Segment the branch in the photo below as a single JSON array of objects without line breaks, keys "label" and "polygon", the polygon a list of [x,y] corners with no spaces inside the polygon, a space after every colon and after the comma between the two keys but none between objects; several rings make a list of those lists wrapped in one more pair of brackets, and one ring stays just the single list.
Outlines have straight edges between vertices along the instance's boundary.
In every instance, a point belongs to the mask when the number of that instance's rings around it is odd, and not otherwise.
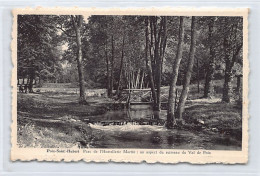
[{"label": "branch", "polygon": [[72,14],[71,17],[71,18],[74,29],[76,30],[77,26],[76,25],[76,20],[74,19],[78,16],[74,17]]},{"label": "branch", "polygon": [[83,18],[82,15],[79,15],[78,18],[78,27],[81,28],[83,22]]},{"label": "branch", "polygon": [[71,35],[66,31],[63,29],[61,24],[60,23],[61,27],[57,26],[58,30],[59,29],[67,35],[67,36],[72,37],[77,37],[75,35]]},{"label": "branch", "polygon": [[232,62],[232,66],[236,61],[237,63],[238,55],[243,45],[241,43],[237,48],[235,52],[233,53]]},{"label": "branch", "polygon": [[82,33],[82,36],[86,36],[84,35],[88,28],[86,28],[88,27],[83,25],[85,29],[84,30]]}]

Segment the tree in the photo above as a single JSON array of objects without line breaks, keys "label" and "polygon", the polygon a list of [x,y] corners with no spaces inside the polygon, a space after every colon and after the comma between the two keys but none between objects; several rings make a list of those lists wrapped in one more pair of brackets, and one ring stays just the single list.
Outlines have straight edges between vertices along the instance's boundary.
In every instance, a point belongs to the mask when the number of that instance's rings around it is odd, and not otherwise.
[{"label": "tree", "polygon": [[163,65],[163,61],[166,47],[167,35],[167,17],[165,16],[160,17],[156,16],[149,16],[148,19],[150,34],[149,45],[149,49],[151,64],[151,71],[154,80],[152,81],[150,76],[150,83],[154,82],[154,86],[153,85],[151,85],[156,88],[156,93],[152,91],[153,99],[156,100],[156,101],[154,105],[154,110],[160,111],[161,105],[161,84]]},{"label": "tree", "polygon": [[[90,33],[91,55],[94,61],[100,66],[104,68],[106,79],[106,86],[109,98],[110,96],[111,98],[114,87],[117,93],[118,88],[125,87],[124,82],[125,76],[124,78],[125,73],[126,65],[128,58],[128,50],[130,43],[127,39],[131,37],[127,34],[128,30],[125,28],[125,24],[129,24],[130,20],[126,17],[122,16],[93,16],[89,17]],[[100,60],[100,57],[105,59]]]},{"label": "tree", "polygon": [[225,72],[223,90],[223,94],[222,101],[225,102],[229,103],[231,101],[232,91],[232,82],[233,76],[232,69],[236,61],[237,62],[238,62],[240,53],[241,50],[243,45],[242,40],[242,18],[236,18],[232,19],[228,18],[225,18],[224,21],[226,32],[225,30],[225,35],[223,43],[223,47],[225,52],[224,58],[225,66]]},{"label": "tree", "polygon": [[118,81],[117,90],[117,95],[119,95],[119,92],[121,84],[121,80],[123,68],[124,62],[124,50],[125,36],[123,36],[122,51],[121,58],[120,69]]},{"label": "tree", "polygon": [[79,82],[80,94],[80,98],[79,103],[82,104],[86,104],[86,97],[85,92],[84,77],[83,73],[82,58],[82,43],[81,38],[82,38],[81,34],[81,30],[83,21],[83,16],[79,15],[73,16],[72,14],[71,18],[76,35],[77,51],[77,62],[78,66]]},{"label": "tree", "polygon": [[111,79],[110,69],[109,64],[110,66],[110,60],[108,56],[107,45],[107,38],[105,41],[105,50],[104,48],[105,52],[105,56],[106,64],[107,74],[106,72],[107,76],[107,94],[109,98],[112,94],[111,80],[112,78]]},{"label": "tree", "polygon": [[[91,75],[98,75],[95,77],[99,77],[99,78],[103,77],[105,81],[100,84],[106,84],[103,86],[107,88],[107,95],[108,97],[112,96],[111,81],[111,69],[110,44],[109,40],[110,34],[109,32],[113,22],[112,20],[113,16],[99,16],[93,15],[88,18],[89,32],[90,54],[89,54],[91,58],[90,62],[93,62],[93,65],[96,64],[95,67],[99,67],[100,68],[100,72],[97,71],[99,70],[94,70],[93,71],[91,67],[88,67],[89,72],[90,70]],[[97,79],[93,80],[97,82]],[[99,58],[104,58],[102,59]]]},{"label": "tree", "polygon": [[194,62],[194,58],[196,47],[196,17],[192,16],[191,25],[191,42],[190,46],[189,57],[188,64],[186,69],[187,71],[185,75],[185,80],[183,86],[183,87],[179,101],[178,106],[177,112],[177,116],[181,121],[182,119],[182,113],[183,113],[185,108],[185,104],[188,94],[189,90],[189,86],[192,72]]},{"label": "tree", "polygon": [[150,84],[153,100],[153,104],[156,105],[157,103],[157,98],[156,94],[155,87],[154,79],[152,71],[152,66],[151,66],[152,64],[150,58],[149,60],[148,51],[150,46],[149,43],[149,30],[148,32],[149,28],[149,22],[148,24],[149,17],[146,17],[145,20],[145,35],[146,39],[145,52],[146,65],[149,78],[150,82]]},{"label": "tree", "polygon": [[30,92],[32,92],[32,87],[33,81],[37,76],[39,79],[39,81],[43,79],[57,79],[60,72],[60,62],[59,64],[61,54],[60,49],[59,43],[60,41],[57,34],[57,30],[55,27],[55,16],[47,15],[18,15],[18,38],[17,40],[18,44],[17,48],[18,60],[18,79],[23,77],[23,84],[25,84],[24,79],[27,79],[27,83],[29,88],[31,88]]},{"label": "tree", "polygon": [[115,54],[114,40],[114,36],[112,33],[111,40],[111,69],[110,84],[110,88],[109,92],[110,90],[109,94],[110,96],[113,95],[114,83],[114,63],[115,57],[114,52]]},{"label": "tree", "polygon": [[167,118],[167,127],[170,128],[175,124],[175,119],[174,115],[175,107],[175,98],[176,85],[178,77],[179,68],[181,59],[182,59],[183,42],[184,34],[184,28],[183,17],[180,17],[179,22],[179,28],[178,41],[177,52],[175,60],[173,66],[172,76],[169,91],[168,105]]},{"label": "tree", "polygon": [[215,67],[215,53],[214,38],[213,36],[214,32],[214,22],[216,19],[216,17],[210,17],[208,25],[208,42],[210,47],[209,48],[209,63],[206,68],[206,74],[204,90],[204,97],[206,98],[210,98],[213,96],[214,92],[213,82]]},{"label": "tree", "polygon": [[[85,85],[83,70],[82,57],[83,57],[82,48],[82,36],[84,32],[82,32],[83,24],[83,16],[81,15],[71,15],[70,18],[66,18],[67,16],[66,17],[62,19],[61,23],[58,25],[61,25],[56,27],[61,30],[66,36],[74,38],[75,41],[73,42],[76,42],[76,57],[78,69],[79,82],[80,96],[79,103],[82,104],[86,104]],[[68,29],[63,29],[63,25],[65,22],[65,27]],[[70,34],[73,33],[75,34]]]}]

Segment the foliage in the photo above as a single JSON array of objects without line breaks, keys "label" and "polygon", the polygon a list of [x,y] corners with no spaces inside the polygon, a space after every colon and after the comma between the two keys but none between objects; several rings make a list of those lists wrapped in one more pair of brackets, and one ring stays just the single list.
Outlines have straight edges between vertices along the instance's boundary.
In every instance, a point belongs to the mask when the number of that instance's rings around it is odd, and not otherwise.
[{"label": "foliage", "polygon": [[18,37],[17,41],[18,43],[17,47],[18,61],[18,78],[26,78],[30,76],[30,75],[34,75],[43,79],[49,79],[50,81],[54,81],[60,73],[61,69],[59,60],[61,56],[61,49],[59,44],[59,40],[56,34],[57,30],[53,24],[53,16],[29,15],[18,15]]},{"label": "foliage", "polygon": [[[90,88],[106,88],[111,90],[129,88],[150,88],[150,80],[146,66],[145,53],[145,46],[146,42],[145,33],[145,16],[114,16],[94,15],[88,17],[84,16],[80,32],[80,37],[82,44],[82,64],[85,87]],[[55,16],[53,15],[18,15],[18,78],[39,77],[41,81],[49,82],[72,83],[79,87],[79,78],[77,58],[78,47],[75,39],[76,35],[73,25],[72,16],[66,15]],[[238,51],[237,57],[232,57],[242,44],[242,18],[238,17],[197,17],[197,22],[195,30],[198,38],[195,48],[195,63],[192,70],[190,82],[198,84],[198,91],[205,86],[201,84],[206,77],[209,67],[209,63],[213,64],[212,71],[214,75],[212,79],[224,79],[228,72],[232,76],[242,74],[242,50]],[[161,86],[169,86],[172,75],[172,68],[176,54],[178,39],[178,23],[179,17],[174,16],[172,17],[167,17],[166,24],[167,28],[166,32],[167,36],[165,51],[162,61]],[[186,71],[186,67],[189,57],[189,51],[191,39],[191,17],[184,17],[184,30],[183,53],[178,74],[177,85],[182,85]],[[159,30],[162,17],[149,17],[151,24]],[[211,36],[209,38],[209,26],[213,19],[213,28]],[[214,48],[214,57],[210,55],[210,48]],[[153,42],[149,39],[152,52],[154,52]],[[149,58],[151,53],[148,53]]]}]

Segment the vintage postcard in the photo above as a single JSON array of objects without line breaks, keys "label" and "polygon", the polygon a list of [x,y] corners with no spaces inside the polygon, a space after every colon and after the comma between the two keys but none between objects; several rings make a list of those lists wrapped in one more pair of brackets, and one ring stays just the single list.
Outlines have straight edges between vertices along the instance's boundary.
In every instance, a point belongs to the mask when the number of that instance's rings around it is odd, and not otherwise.
[{"label": "vintage postcard", "polygon": [[248,76],[249,72],[248,53],[248,9],[194,8],[155,8],[123,9],[77,8],[40,8],[13,9],[12,55],[13,67],[12,82],[12,139],[11,160],[32,161],[78,161],[83,160],[87,162],[125,162],[170,163],[187,162],[196,164],[215,163],[234,164],[248,162]]}]

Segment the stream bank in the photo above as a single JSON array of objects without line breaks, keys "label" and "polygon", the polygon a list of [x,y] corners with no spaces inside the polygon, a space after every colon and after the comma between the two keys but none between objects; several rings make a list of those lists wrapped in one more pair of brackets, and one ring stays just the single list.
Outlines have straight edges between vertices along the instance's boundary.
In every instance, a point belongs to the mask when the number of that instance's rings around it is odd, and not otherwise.
[{"label": "stream bank", "polygon": [[[224,104],[217,100],[207,100],[205,99],[189,101],[184,115],[185,124],[175,129],[166,129],[163,125],[166,118],[166,111],[162,110],[159,115],[159,119],[154,118],[153,113],[149,110],[141,110],[137,112],[132,111],[130,115],[134,118],[129,119],[129,115],[124,111],[115,111],[105,104],[112,100],[102,97],[95,97],[88,99],[90,105],[79,105],[77,102],[77,95],[73,94],[40,93],[38,94],[22,94],[18,96],[18,142],[19,146],[28,147],[35,145],[46,148],[57,147],[86,147],[105,148],[109,147],[118,148],[182,148],[193,149],[197,148],[212,149],[228,149],[237,150],[241,149],[241,129],[242,121],[241,116],[241,111],[232,104]],[[102,121],[123,122],[125,123],[116,123],[112,125],[99,123]],[[144,119],[150,116],[149,122],[156,122],[154,123],[147,123]]]}]

